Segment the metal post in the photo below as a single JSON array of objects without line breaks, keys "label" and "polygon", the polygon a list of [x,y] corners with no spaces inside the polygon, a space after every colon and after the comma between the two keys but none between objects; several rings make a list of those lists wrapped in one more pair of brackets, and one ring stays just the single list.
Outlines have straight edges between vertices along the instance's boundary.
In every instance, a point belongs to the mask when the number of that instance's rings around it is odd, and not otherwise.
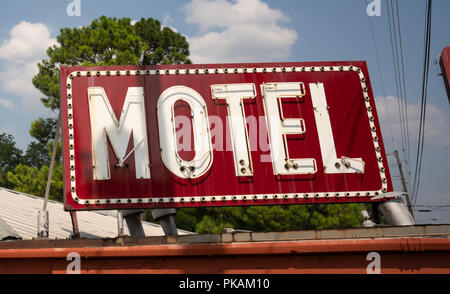
[{"label": "metal post", "polygon": [[72,239],[78,239],[80,238],[80,234],[78,224],[77,218],[76,211],[70,211],[70,214],[72,222],[73,232],[71,236]]},{"label": "metal post", "polygon": [[48,211],[44,210],[45,211],[38,211],[37,224],[37,237],[40,238],[49,238],[49,215]]},{"label": "metal post", "polygon": [[60,111],[58,118],[53,145],[52,154],[49,168],[49,172],[47,182],[45,194],[44,199],[43,210],[38,212],[37,235],[38,238],[48,238],[49,234],[49,214],[47,210],[47,204],[50,190],[51,182],[54,166],[56,159],[57,147],[60,134],[61,122],[61,113]]},{"label": "metal post", "polygon": [[414,216],[411,202],[409,196],[405,178],[403,173],[402,164],[399,157],[397,149],[396,151],[395,149],[394,154],[395,156],[398,164],[400,175],[403,187],[403,189],[406,194],[405,194],[407,202],[408,209],[411,214],[411,215],[414,219]]},{"label": "metal post", "polygon": [[145,211],[144,210],[140,210],[134,209],[132,210],[121,210],[119,211],[120,217],[118,217],[119,231],[119,235],[124,233],[123,232],[123,225],[121,229],[120,221],[121,223],[125,218],[127,225],[131,237],[145,237],[145,233],[143,227],[140,217],[140,214]]},{"label": "metal post", "polygon": [[164,209],[153,209],[152,211],[152,215],[153,219],[159,221],[162,228],[166,236],[177,236],[178,234],[174,218],[174,216],[176,213],[176,209],[172,208],[166,208]]},{"label": "metal post", "polygon": [[401,198],[397,198],[392,200],[387,201],[379,205],[380,210],[385,218],[391,225],[402,226],[415,225],[415,221],[406,206],[403,202]]}]

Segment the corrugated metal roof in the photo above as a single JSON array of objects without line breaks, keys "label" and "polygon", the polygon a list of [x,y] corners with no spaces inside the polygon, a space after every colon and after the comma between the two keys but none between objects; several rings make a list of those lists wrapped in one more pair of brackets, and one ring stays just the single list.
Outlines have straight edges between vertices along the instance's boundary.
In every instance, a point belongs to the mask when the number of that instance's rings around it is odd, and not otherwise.
[{"label": "corrugated metal roof", "polygon": [[[0,187],[0,218],[8,224],[22,239],[32,239],[37,237],[37,221],[38,211],[42,210],[44,198],[39,197],[3,188]],[[117,237],[118,233],[117,224],[117,211],[77,211],[77,217],[81,238],[112,238]],[[49,200],[47,206],[49,213],[49,239],[65,239],[69,238],[72,231],[72,224],[70,214],[63,210],[63,203]],[[146,236],[164,236],[164,233],[160,225],[143,221],[142,223]],[[129,234],[125,220],[124,222],[124,233]],[[190,233],[182,230],[178,230],[179,235]]]},{"label": "corrugated metal roof", "polygon": [[0,220],[0,241],[7,240],[21,239],[21,237],[4,221],[1,217]]}]

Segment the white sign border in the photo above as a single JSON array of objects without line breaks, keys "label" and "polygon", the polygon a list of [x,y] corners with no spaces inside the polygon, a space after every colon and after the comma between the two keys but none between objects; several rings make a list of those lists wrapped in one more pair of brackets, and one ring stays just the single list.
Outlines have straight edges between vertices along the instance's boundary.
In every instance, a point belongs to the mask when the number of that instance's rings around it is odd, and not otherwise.
[{"label": "white sign border", "polygon": [[[387,181],[376,130],[365,77],[361,69],[353,65],[345,66],[325,66],[320,66],[284,67],[234,68],[210,68],[188,69],[146,70],[126,70],[104,71],[73,71],[68,75],[66,83],[67,99],[67,115],[69,147],[69,160],[71,196],[76,203],[88,206],[134,204],[180,203],[213,202],[273,200],[306,199],[335,198],[366,197],[374,197],[387,192]],[[74,149],[75,145],[74,136],[72,84],[74,79],[78,77],[103,76],[115,75],[120,76],[149,75],[171,75],[204,74],[229,74],[264,73],[271,72],[275,73],[296,72],[323,72],[332,71],[340,72],[353,71],[359,75],[369,121],[375,152],[377,157],[380,176],[382,183],[382,187],[376,191],[331,192],[291,193],[267,194],[235,195],[205,196],[179,197],[126,198],[102,199],[82,199],[77,195],[76,190],[75,155]]]}]

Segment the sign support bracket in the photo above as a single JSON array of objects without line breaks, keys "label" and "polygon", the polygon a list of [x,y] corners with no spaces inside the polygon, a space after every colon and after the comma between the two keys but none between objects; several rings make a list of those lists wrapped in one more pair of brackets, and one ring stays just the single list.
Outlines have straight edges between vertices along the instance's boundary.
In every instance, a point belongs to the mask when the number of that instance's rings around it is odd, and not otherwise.
[{"label": "sign support bracket", "polygon": [[[131,237],[145,237],[145,233],[143,227],[140,217],[141,213],[145,212],[145,210],[139,209],[134,209],[132,210],[118,210],[117,220],[118,222],[118,236],[120,237],[124,234],[123,227],[123,220],[125,219],[127,224],[128,230]],[[176,213],[176,209],[172,208],[166,208],[162,209],[152,209],[152,215],[155,220],[160,222],[160,224],[166,236],[176,236],[178,235],[174,217]]]},{"label": "sign support bracket", "polygon": [[145,233],[143,227],[140,217],[141,213],[145,211],[141,209],[134,209],[132,210],[119,210],[118,213],[118,223],[119,233],[118,231],[119,236],[123,235],[123,219],[125,219],[127,224],[128,229],[131,237],[145,237]]},{"label": "sign support bracket", "polygon": [[153,209],[152,212],[152,216],[155,220],[159,221],[162,228],[166,236],[178,236],[178,234],[174,218],[174,215],[176,215],[176,209],[174,208],[164,208],[162,209]]}]

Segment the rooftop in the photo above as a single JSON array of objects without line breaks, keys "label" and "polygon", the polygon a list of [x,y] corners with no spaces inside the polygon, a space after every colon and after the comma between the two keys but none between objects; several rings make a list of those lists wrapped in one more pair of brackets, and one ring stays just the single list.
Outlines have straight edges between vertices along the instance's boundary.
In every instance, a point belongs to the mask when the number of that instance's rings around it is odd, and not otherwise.
[{"label": "rooftop", "polygon": [[[7,238],[13,239],[20,238],[24,240],[36,238],[37,234],[37,221],[38,211],[42,210],[44,198],[3,188],[0,187],[0,240]],[[77,211],[77,217],[81,238],[115,238],[118,234],[117,211]],[[69,239],[72,232],[72,224],[70,214],[63,209],[63,203],[55,201],[49,200],[47,207],[49,214],[49,239]],[[160,225],[144,221],[142,221],[143,227],[146,236],[164,236],[164,233]],[[130,235],[125,220],[124,221],[124,235]],[[182,235],[190,232],[178,230],[178,234]]]}]

